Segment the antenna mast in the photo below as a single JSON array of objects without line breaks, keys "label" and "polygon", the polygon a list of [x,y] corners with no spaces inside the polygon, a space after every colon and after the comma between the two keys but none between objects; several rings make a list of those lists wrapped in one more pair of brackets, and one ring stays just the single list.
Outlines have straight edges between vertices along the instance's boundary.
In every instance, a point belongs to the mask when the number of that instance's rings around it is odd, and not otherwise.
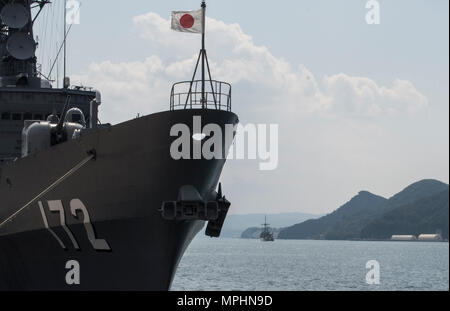
[{"label": "antenna mast", "polygon": [[67,57],[66,46],[67,26],[67,0],[64,0],[64,39],[63,37],[64,43],[63,41],[64,47],[64,54],[63,59],[64,57],[63,79],[63,88],[67,88],[68,87],[66,84],[66,62]]},{"label": "antenna mast", "polygon": [[206,84],[206,70],[208,70],[209,81],[211,89],[211,92],[216,110],[217,108],[216,92],[215,92],[210,70],[209,63],[205,47],[205,34],[206,22],[205,24],[206,16],[206,4],[203,0],[201,4],[202,12],[202,47],[199,54],[197,61],[192,79],[190,83],[188,94],[186,97],[185,107],[187,107],[189,99],[192,98],[192,88],[197,72],[197,70],[201,59],[202,65],[201,63],[202,68],[201,87],[201,97],[200,101],[203,109],[207,109],[208,104],[207,97],[206,98],[207,93],[205,89]]}]

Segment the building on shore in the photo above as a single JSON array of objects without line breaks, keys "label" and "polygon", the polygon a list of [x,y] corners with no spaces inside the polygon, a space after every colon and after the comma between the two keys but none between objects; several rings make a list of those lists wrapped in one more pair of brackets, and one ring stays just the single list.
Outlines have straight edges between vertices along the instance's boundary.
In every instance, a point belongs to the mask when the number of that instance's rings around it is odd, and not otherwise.
[{"label": "building on shore", "polygon": [[420,234],[418,238],[419,241],[442,241],[442,236],[439,234]]},{"label": "building on shore", "polygon": [[418,238],[414,235],[392,235],[391,240],[394,241],[416,241],[417,239]]}]

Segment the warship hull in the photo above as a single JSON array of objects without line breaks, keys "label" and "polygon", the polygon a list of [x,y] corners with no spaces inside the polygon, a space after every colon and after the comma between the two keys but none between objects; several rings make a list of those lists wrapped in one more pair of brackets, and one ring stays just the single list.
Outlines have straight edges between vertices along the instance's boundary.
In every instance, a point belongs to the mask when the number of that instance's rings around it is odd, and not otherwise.
[{"label": "warship hull", "polygon": [[[95,151],[95,157],[78,169],[0,228],[0,290],[169,290],[171,285],[178,263],[190,242],[205,225],[205,221],[200,219],[182,220],[165,220],[161,215],[161,204],[165,201],[176,201],[181,187],[185,185],[194,186],[203,198],[209,198],[215,191],[226,159],[174,160],[170,153],[170,146],[177,137],[170,136],[170,129],[175,124],[186,124],[192,130],[193,116],[200,116],[203,124],[215,123],[224,129],[226,124],[237,124],[238,117],[231,112],[216,110],[197,110],[189,109],[157,113],[109,127],[93,130],[78,138],[0,166],[0,220],[4,220],[16,212],[87,157],[89,152]],[[73,260],[79,264],[79,280],[74,284],[67,280]],[[223,139],[223,150],[227,151],[229,147]]]}]

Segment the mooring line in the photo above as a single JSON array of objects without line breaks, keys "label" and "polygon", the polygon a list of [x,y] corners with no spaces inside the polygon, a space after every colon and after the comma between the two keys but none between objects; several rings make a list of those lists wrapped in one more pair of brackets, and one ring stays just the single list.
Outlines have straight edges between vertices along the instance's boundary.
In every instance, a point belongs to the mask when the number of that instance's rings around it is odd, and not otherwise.
[{"label": "mooring line", "polygon": [[91,160],[95,158],[96,157],[95,152],[90,152],[89,156],[84,159],[74,167],[53,183],[47,188],[18,210],[1,223],[0,224],[0,228],[7,223],[12,220],[24,210],[30,206],[32,204],[38,200],[52,190],[62,182],[76,172]]}]

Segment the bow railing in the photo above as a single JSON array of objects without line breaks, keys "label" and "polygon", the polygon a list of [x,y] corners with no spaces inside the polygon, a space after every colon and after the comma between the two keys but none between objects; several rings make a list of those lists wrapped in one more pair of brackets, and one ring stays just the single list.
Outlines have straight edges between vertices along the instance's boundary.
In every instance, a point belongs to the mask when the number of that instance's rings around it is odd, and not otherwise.
[{"label": "bow railing", "polygon": [[172,86],[170,100],[170,110],[193,109],[213,109],[218,110],[231,111],[231,86],[229,83],[213,80],[208,80],[207,86],[203,92],[202,87],[202,80],[194,80],[192,81],[185,81],[176,83]]}]

